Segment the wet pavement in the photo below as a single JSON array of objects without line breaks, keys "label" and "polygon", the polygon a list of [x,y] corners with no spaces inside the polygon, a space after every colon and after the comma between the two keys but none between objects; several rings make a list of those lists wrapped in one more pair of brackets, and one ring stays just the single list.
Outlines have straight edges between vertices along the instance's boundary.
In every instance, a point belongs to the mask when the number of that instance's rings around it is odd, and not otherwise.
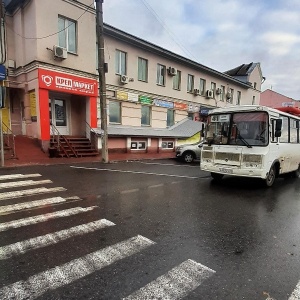
[{"label": "wet pavement", "polygon": [[300,241],[299,227],[300,223],[300,182],[296,179],[278,179],[272,188],[266,188],[260,181],[226,176],[221,183],[214,183],[208,174],[199,170],[198,164],[187,165],[172,159],[164,160],[122,161],[107,164],[88,162],[73,164],[13,167],[0,169],[0,299],[15,299],[19,293],[19,299],[152,299],[250,299],[285,299],[294,300],[299,299],[300,261],[299,257]]}]

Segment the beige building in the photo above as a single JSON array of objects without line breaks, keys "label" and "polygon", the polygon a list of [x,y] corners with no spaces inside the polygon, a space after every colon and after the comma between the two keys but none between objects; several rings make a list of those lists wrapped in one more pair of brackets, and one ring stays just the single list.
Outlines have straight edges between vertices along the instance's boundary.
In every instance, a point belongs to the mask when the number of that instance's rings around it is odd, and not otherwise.
[{"label": "beige building", "polygon": [[[6,11],[4,28],[7,38],[1,42],[6,50],[6,60],[4,64],[7,70],[7,77],[2,82],[7,88],[5,108],[3,110],[3,122],[7,125],[6,133],[11,132],[15,135],[22,135],[38,139],[42,147],[45,151],[54,146],[53,137],[83,137],[90,138],[91,128],[100,127],[100,103],[98,95],[95,10],[90,0],[53,0],[49,1],[31,0],[4,0]],[[263,79],[259,63],[244,64],[225,73],[219,72],[115,28],[104,24],[105,58],[108,68],[106,75],[108,112],[108,146],[110,151],[156,151],[164,150],[173,151],[178,138],[185,138],[195,133],[181,130],[179,125],[184,123],[187,118],[205,121],[208,109],[224,106],[228,104],[258,104],[260,100],[261,83]]]},{"label": "beige building", "polygon": [[[127,95],[117,95],[122,91],[137,94],[140,105],[135,105],[134,101],[119,104],[123,110],[122,116],[118,121],[123,125],[130,125],[137,126],[146,125],[154,127],[164,128],[189,116],[199,119],[200,107],[209,108],[225,106],[229,103],[234,105],[247,104],[258,104],[260,95],[262,78],[260,65],[256,63],[242,65],[226,73],[222,73],[195,62],[114,28],[107,25],[105,27],[106,61],[109,67],[107,78],[108,89],[112,91],[109,100],[125,100]],[[152,100],[150,118],[149,124],[141,124],[141,100],[143,95]],[[166,101],[165,105],[155,101],[156,99]]]}]

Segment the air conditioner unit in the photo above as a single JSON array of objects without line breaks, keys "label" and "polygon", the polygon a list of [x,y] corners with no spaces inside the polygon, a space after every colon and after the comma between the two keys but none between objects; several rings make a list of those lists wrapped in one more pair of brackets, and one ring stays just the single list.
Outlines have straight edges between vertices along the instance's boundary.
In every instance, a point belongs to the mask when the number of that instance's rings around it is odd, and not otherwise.
[{"label": "air conditioner unit", "polygon": [[194,95],[199,95],[200,92],[199,89],[194,89]]},{"label": "air conditioner unit", "polygon": [[130,81],[129,80],[128,76],[122,75],[120,75],[120,83],[125,84],[126,84]]},{"label": "air conditioner unit", "polygon": [[177,69],[173,67],[169,67],[168,70],[168,74],[172,76],[178,75],[177,74]]},{"label": "air conditioner unit", "polygon": [[214,92],[211,90],[207,90],[206,93],[206,97],[209,98],[213,98],[214,96]]},{"label": "air conditioner unit", "polygon": [[231,99],[232,95],[230,92],[227,92],[226,94],[226,98],[229,99]]},{"label": "air conditioner unit", "polygon": [[216,91],[217,96],[218,95],[222,94],[222,89],[221,88],[217,88]]},{"label": "air conditioner unit", "polygon": [[53,46],[53,49],[54,57],[62,59],[66,59],[67,57],[67,49],[64,48],[59,46]]}]

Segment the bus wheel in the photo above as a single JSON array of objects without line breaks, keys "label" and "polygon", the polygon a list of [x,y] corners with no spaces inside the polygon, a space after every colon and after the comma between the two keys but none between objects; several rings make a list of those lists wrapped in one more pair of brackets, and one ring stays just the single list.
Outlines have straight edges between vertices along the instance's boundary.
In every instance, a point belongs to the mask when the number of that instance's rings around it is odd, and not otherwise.
[{"label": "bus wheel", "polygon": [[222,174],[211,172],[211,176],[214,180],[218,181],[222,181],[220,180],[222,179],[224,175]]},{"label": "bus wheel", "polygon": [[293,178],[299,178],[300,176],[300,165],[299,165],[297,170],[293,171],[291,174]]},{"label": "bus wheel", "polygon": [[267,187],[271,187],[273,184],[275,180],[276,175],[276,171],[274,166],[273,165],[270,169],[270,170],[265,180],[265,183]]}]

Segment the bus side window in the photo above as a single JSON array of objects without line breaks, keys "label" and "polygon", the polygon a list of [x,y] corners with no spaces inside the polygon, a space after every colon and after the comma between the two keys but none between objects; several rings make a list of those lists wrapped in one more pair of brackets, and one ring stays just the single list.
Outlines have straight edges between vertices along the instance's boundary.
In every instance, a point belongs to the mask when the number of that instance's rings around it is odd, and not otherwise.
[{"label": "bus side window", "polygon": [[277,140],[277,138],[275,138],[276,122],[275,119],[271,119],[271,129],[270,136],[271,134],[270,138],[271,136],[271,142],[276,142]]}]

